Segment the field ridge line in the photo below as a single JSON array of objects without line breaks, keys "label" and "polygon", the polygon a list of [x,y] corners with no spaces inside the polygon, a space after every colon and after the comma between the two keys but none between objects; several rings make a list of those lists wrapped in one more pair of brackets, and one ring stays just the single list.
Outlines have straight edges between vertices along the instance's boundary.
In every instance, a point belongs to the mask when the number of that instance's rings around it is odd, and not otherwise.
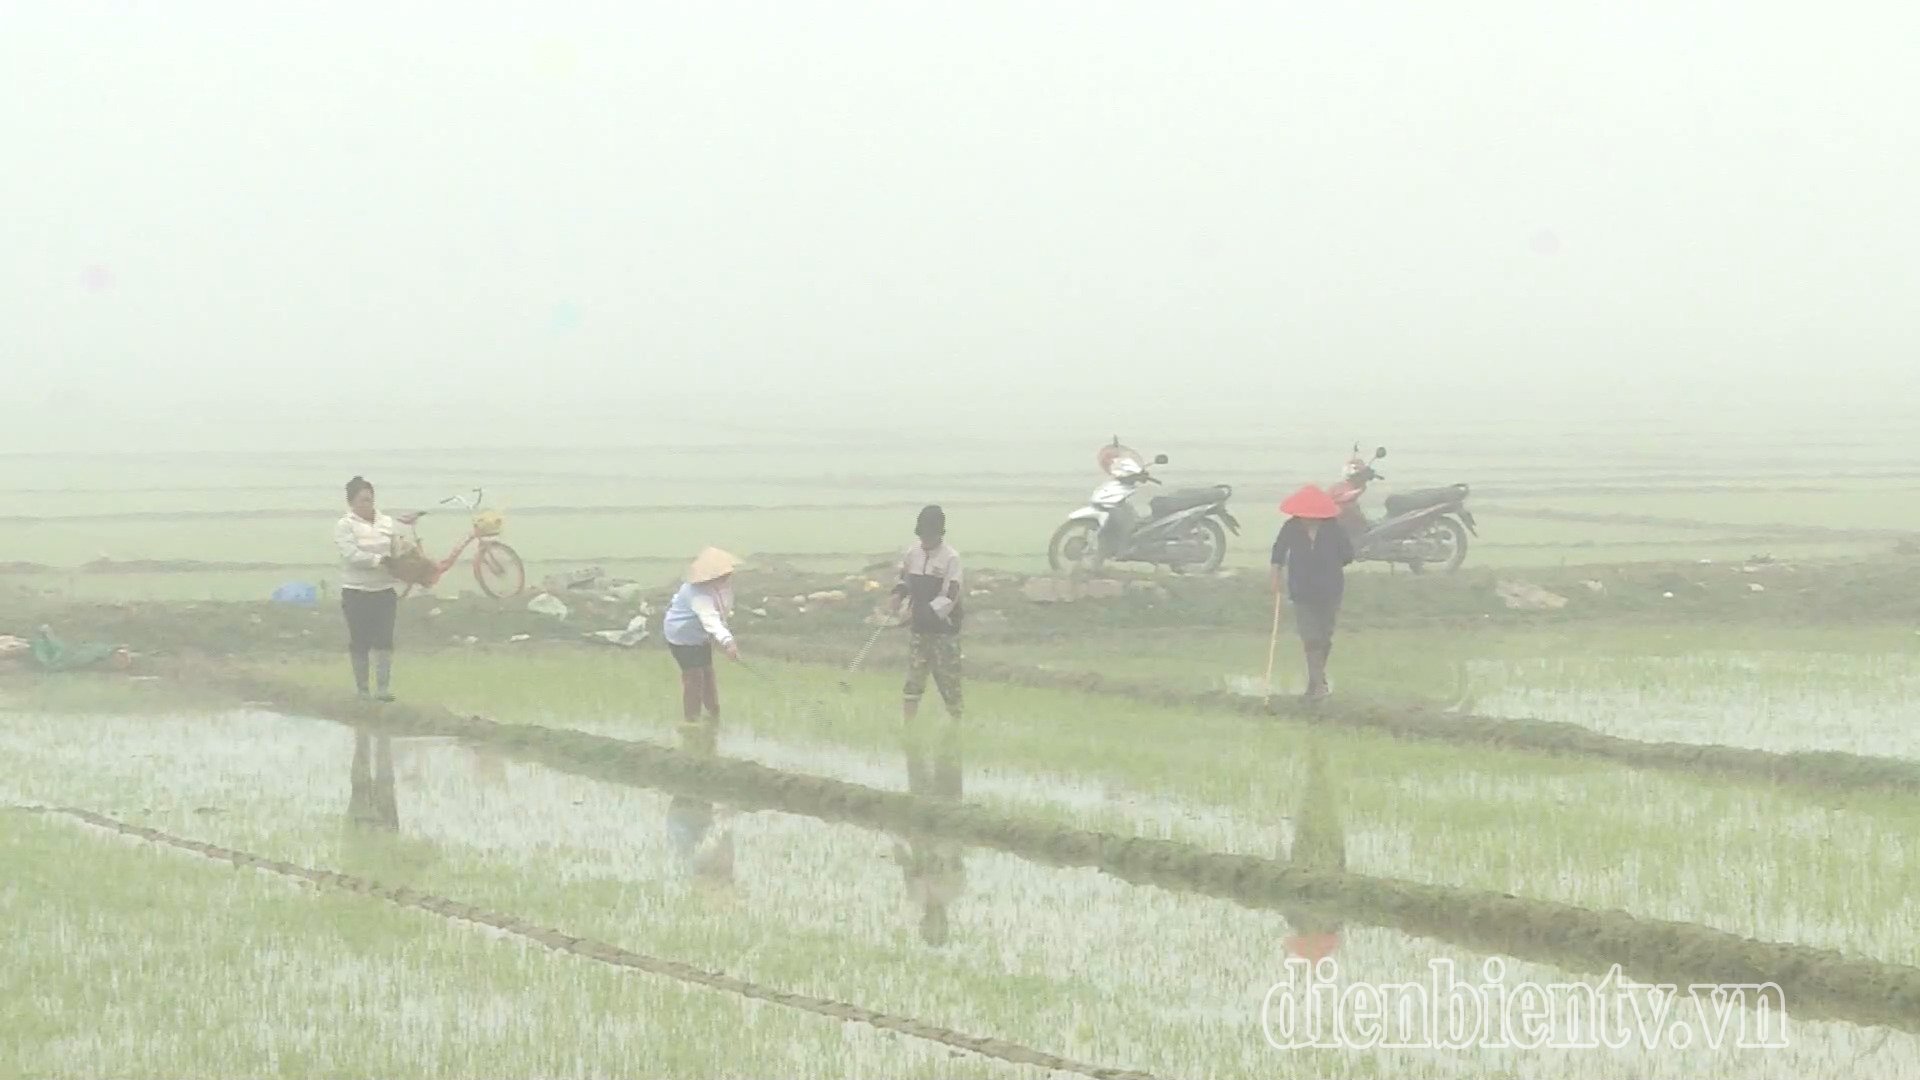
[{"label": "field ridge line", "polygon": [[[1265,701],[1222,691],[1161,690],[1092,672],[1052,672],[1019,665],[969,662],[969,676],[985,681],[1033,689],[1074,691],[1118,697],[1165,707],[1201,707],[1259,717],[1273,716],[1311,726],[1362,731],[1456,745],[1476,745],[1592,759],[1695,776],[1706,774],[1771,783],[1789,782],[1829,790],[1888,790],[1920,794],[1920,761],[1822,750],[1779,751],[1715,744],[1630,739],[1565,721],[1438,712],[1423,706],[1389,707],[1325,703],[1306,709],[1283,705],[1270,712]],[[826,650],[768,637],[759,644],[760,651],[780,660],[812,666],[831,666],[844,662]]]},{"label": "field ridge line", "polygon": [[1191,843],[1054,825],[968,803],[950,804],[812,774],[783,771],[750,761],[690,754],[661,745],[538,725],[509,724],[449,710],[389,705],[374,708],[258,677],[228,679],[228,685],[277,707],[372,731],[455,736],[497,748],[518,759],[589,779],[694,795],[743,806],[859,825],[892,834],[921,833],[1014,855],[1038,864],[1099,871],[1124,882],[1222,899],[1256,910],[1314,909],[1475,949],[1600,974],[1614,965],[1651,983],[1777,983],[1808,1013],[1920,1033],[1920,967],[1847,955],[1830,949],[1750,938],[1716,928],[1486,890],[1335,871],[1307,870],[1264,856],[1216,852]]},{"label": "field ridge line", "polygon": [[80,808],[57,806],[21,806],[8,809],[69,818],[99,829],[317,886],[374,896],[398,906],[416,909],[452,921],[482,925],[559,952],[832,1018],[941,1044],[1003,1062],[1077,1074],[1099,1080],[1161,1080],[1158,1074],[1085,1063],[1001,1039],[967,1034],[919,1020],[869,1009],[853,1004],[769,987],[683,962],[637,953],[609,943],[531,924],[525,920],[402,886],[394,887],[343,872],[324,870],[189,839]]}]

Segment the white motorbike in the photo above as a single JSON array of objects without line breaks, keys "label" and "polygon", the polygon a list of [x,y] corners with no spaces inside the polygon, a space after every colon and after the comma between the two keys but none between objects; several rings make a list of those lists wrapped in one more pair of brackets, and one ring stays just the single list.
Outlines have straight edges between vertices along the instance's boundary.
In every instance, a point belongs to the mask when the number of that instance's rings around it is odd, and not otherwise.
[{"label": "white motorbike", "polygon": [[[1207,574],[1217,570],[1224,561],[1228,529],[1238,535],[1239,523],[1225,507],[1233,489],[1227,485],[1185,489],[1150,499],[1148,513],[1143,519],[1129,502],[1143,486],[1158,483],[1139,454],[1119,444],[1117,438],[1111,446],[1102,449],[1098,459],[1109,479],[1094,490],[1086,506],[1071,513],[1053,534],[1049,546],[1049,563],[1056,572],[1078,569],[1096,573],[1107,561],[1135,562],[1166,566],[1177,572],[1196,571]],[[1169,460],[1164,454],[1156,456],[1150,464],[1163,466]]]}]

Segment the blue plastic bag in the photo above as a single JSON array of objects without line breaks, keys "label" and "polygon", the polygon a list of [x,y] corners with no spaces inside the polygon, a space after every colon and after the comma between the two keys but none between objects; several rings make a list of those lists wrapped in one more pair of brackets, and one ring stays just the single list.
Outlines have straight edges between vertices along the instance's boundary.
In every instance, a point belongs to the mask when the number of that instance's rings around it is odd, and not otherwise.
[{"label": "blue plastic bag", "polygon": [[274,602],[308,605],[316,604],[318,600],[318,589],[314,584],[305,582],[287,582],[277,587],[273,592],[271,598]]}]

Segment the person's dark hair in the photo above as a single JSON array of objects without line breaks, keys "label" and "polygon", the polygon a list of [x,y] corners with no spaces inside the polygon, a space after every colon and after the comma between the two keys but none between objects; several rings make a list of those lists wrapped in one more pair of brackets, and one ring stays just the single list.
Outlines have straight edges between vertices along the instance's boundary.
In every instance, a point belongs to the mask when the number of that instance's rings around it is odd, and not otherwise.
[{"label": "person's dark hair", "polygon": [[345,485],[346,500],[351,501],[363,490],[370,492],[374,490],[373,484],[361,476],[355,475]]},{"label": "person's dark hair", "polygon": [[928,505],[921,510],[916,523],[915,534],[923,540],[938,539],[945,535],[946,521],[943,509],[937,505]]}]

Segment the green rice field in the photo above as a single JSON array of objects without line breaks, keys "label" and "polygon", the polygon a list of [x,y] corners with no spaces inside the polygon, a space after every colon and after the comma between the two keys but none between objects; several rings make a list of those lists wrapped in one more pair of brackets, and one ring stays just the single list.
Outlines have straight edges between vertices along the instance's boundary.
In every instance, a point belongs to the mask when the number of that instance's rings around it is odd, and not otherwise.
[{"label": "green rice field", "polygon": [[[83,637],[125,631],[139,653],[130,670],[40,674],[24,660],[0,668],[0,912],[10,928],[0,1000],[0,1076],[405,1076],[1906,1077],[1920,1054],[1920,743],[1909,717],[1920,678],[1920,635],[1899,612],[1917,461],[1876,480],[1848,473],[1849,445],[1769,461],[1759,447],[1601,449],[1577,439],[1524,465],[1416,442],[1388,458],[1405,485],[1473,480],[1482,536],[1458,579],[1360,569],[1334,659],[1335,702],[1320,712],[1297,705],[1298,648],[1282,635],[1270,684],[1262,575],[1196,580],[1129,574],[1128,600],[1028,603],[1020,575],[1041,570],[1047,533],[1094,483],[1088,447],[984,447],[963,471],[908,453],[879,469],[850,447],[756,456],[718,445],[673,454],[409,453],[365,463],[322,458],[65,459],[7,479],[0,598]],[[723,667],[718,726],[684,725],[676,671],[656,635],[635,648],[582,647],[583,632],[626,615],[587,599],[562,623],[462,595],[458,579],[404,605],[396,706],[360,706],[346,692],[337,613],[259,603],[280,581],[326,579],[341,472],[367,472],[392,510],[484,485],[535,576],[594,564],[658,590],[706,542],[753,555],[739,626],[747,663]],[[1275,1038],[1274,1005],[1304,1000],[1291,965],[1325,955],[1343,987],[1406,983],[1446,964],[1493,988],[1779,982],[1788,1026],[1781,1044],[1570,1046],[1579,1024],[1560,1015],[1545,1046],[1290,1046]],[[864,599],[804,602],[825,581],[862,593],[863,568],[899,549],[919,503],[941,500],[976,578],[965,717],[955,723],[934,693],[910,725],[899,711],[904,639],[883,634],[855,671]],[[1337,473],[1340,454],[1223,442],[1184,448],[1168,478],[1231,482],[1246,522],[1231,565],[1257,571],[1283,489]],[[1503,608],[1495,585],[1540,581],[1572,599],[1545,614]],[[1777,1020],[1757,998],[1719,1016],[1736,1031]],[[1673,1006],[1710,1028],[1712,997],[1680,994]],[[429,517],[422,531],[450,540],[458,524]]]}]

